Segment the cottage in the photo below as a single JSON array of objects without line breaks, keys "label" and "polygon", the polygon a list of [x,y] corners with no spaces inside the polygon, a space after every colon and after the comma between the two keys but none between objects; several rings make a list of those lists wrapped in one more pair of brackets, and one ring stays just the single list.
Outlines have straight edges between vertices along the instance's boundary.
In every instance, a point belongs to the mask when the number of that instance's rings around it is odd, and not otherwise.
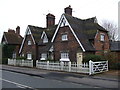
[{"label": "cottage", "polygon": [[[12,50],[12,55],[9,57],[13,58],[17,58],[15,57],[19,56],[19,52],[18,54],[20,46],[23,39],[23,38],[20,34],[20,27],[18,26],[17,25],[16,32],[14,30],[10,29],[9,28],[8,32],[4,32],[3,35],[1,43],[3,46],[6,45],[8,45],[9,48],[10,46],[14,47],[13,52]],[[7,58],[6,56],[5,58]]]},{"label": "cottage", "polygon": [[[101,26],[97,23],[97,18],[95,17],[90,18],[86,19],[80,19],[73,16],[72,15],[72,10],[71,6],[69,6],[64,9],[64,12],[66,12],[62,14],[60,19],[58,25],[55,25],[55,17],[54,15],[49,13],[49,14],[46,15],[46,28],[38,27],[39,26],[28,25],[23,41],[18,44],[21,44],[19,51],[19,55],[22,57],[25,57],[30,60],[33,59],[34,61],[34,66],[36,60],[45,60],[50,59],[60,61],[74,61],[78,63],[78,64],[82,63],[83,59],[84,56],[88,54],[104,55],[104,54],[108,52],[110,48],[108,35],[108,31],[107,31]],[[8,40],[6,40],[7,35],[4,35],[4,37],[2,41],[4,43],[8,43]],[[19,26],[17,30],[16,28],[16,32],[19,33]],[[13,39],[12,42],[13,44]]]},{"label": "cottage", "polygon": [[31,60],[32,59],[33,59],[35,64],[35,60],[46,60],[48,58],[52,58],[53,60],[52,46],[51,39],[56,28],[55,21],[55,16],[49,13],[46,17],[47,25],[46,23],[47,27],[45,28],[40,27],[29,25],[28,25],[24,38],[22,42],[21,48],[20,48],[19,52],[22,57],[26,57],[26,58]]},{"label": "cottage", "polygon": [[109,49],[109,44],[108,31],[107,31],[97,23],[97,21],[96,17],[94,17],[87,19],[80,19],[72,16],[72,9],[70,5],[69,7],[65,8],[65,12],[66,13],[62,14],[57,27],[54,34],[51,42],[53,43],[54,58],[55,60],[64,61],[75,61],[80,64],[81,62],[82,64],[83,56],[90,54],[102,55],[108,51]]}]

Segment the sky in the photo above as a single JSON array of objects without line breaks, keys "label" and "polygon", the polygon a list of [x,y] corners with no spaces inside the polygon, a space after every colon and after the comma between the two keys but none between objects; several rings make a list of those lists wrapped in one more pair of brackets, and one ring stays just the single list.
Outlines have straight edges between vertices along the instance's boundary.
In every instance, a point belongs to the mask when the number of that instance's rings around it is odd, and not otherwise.
[{"label": "sky", "polygon": [[20,32],[21,35],[24,36],[28,25],[32,25],[42,27],[46,27],[46,15],[49,13],[54,14],[56,19],[55,20],[56,25],[58,23],[61,16],[64,12],[64,8],[69,6],[70,4],[73,9],[73,16],[81,19],[85,19],[90,18],[96,16],[99,24],[104,20],[107,20],[112,22],[118,25],[118,3],[120,0],[0,0],[0,41],[3,34],[3,32],[7,32],[9,28],[15,30],[17,26],[20,26],[21,31]]}]

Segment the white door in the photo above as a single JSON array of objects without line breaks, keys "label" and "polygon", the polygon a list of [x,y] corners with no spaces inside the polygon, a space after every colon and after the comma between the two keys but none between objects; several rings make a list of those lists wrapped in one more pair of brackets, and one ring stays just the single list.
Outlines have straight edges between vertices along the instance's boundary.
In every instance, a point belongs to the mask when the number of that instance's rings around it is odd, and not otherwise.
[{"label": "white door", "polygon": [[80,52],[78,52],[77,55],[77,64],[82,64],[83,58],[83,54]]}]

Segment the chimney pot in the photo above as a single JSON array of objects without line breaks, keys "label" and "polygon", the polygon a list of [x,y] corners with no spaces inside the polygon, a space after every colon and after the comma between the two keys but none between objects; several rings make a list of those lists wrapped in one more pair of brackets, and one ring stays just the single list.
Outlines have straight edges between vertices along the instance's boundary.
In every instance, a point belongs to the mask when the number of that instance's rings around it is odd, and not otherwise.
[{"label": "chimney pot", "polygon": [[54,15],[49,13],[49,14],[46,15],[46,20],[47,28],[49,28],[51,26],[55,25],[55,16]]},{"label": "chimney pot", "polygon": [[11,29],[8,29],[8,32],[11,33],[15,33],[15,31]]},{"label": "chimney pot", "polygon": [[72,16],[72,9],[70,4],[69,6],[64,9],[64,12],[67,14]]},{"label": "chimney pot", "polygon": [[20,36],[20,27],[18,25],[16,29],[16,34],[19,34]]}]

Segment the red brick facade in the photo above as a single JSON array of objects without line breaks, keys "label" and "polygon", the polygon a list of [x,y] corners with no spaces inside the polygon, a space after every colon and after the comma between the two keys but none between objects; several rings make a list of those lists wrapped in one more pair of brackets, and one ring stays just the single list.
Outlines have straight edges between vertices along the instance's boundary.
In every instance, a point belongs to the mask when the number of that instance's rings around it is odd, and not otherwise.
[{"label": "red brick facade", "polygon": [[[108,35],[106,32],[98,31],[98,32],[95,37],[94,44],[96,51],[96,55],[103,55],[103,53],[108,52],[106,51],[110,50],[110,48],[109,43],[110,45]],[[101,41],[101,36],[100,38],[101,34],[105,35],[104,36],[104,41]]]},{"label": "red brick facade", "polygon": [[[59,60],[61,58],[61,54],[59,53],[64,52],[68,52],[69,53],[69,57],[70,61],[76,61],[76,53],[79,51],[81,51],[80,45],[78,43],[71,31],[69,27],[67,26],[63,27],[61,27],[59,28],[57,36],[55,37],[54,46],[54,50],[55,60]],[[68,40],[66,41],[62,41],[62,34],[67,34],[68,36]]]},{"label": "red brick facade", "polygon": [[[36,48],[37,50],[36,44],[34,44],[33,40],[31,36],[32,35],[28,35],[27,34],[26,39],[23,46],[21,54],[22,55],[25,57],[27,58],[27,54],[32,54],[32,59],[36,60],[37,59],[37,55]],[[28,45],[28,41],[30,40],[31,41],[31,45]],[[23,55],[23,54],[24,54],[25,55]]]}]

